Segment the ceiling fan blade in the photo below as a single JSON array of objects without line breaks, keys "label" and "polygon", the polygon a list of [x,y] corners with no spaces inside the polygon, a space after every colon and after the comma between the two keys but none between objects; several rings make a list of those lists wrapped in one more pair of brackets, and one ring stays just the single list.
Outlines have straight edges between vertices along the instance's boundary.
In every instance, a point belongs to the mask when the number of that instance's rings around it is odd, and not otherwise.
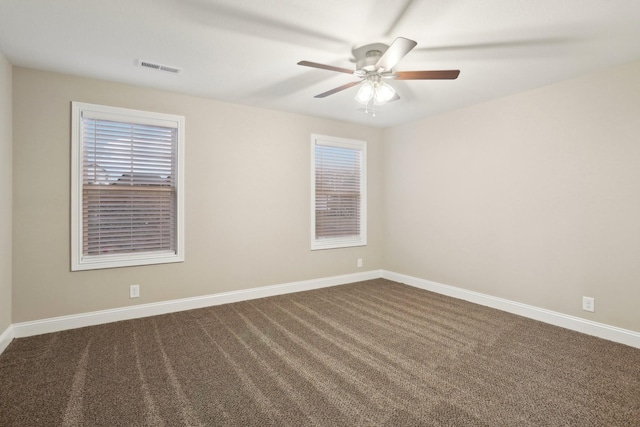
[{"label": "ceiling fan blade", "polygon": [[428,53],[440,51],[489,50],[495,50],[512,48],[535,47],[545,48],[546,47],[561,46],[572,43],[578,43],[581,39],[565,37],[554,37],[550,38],[529,39],[519,40],[510,40],[491,42],[464,44],[444,45],[418,48],[415,52]]},{"label": "ceiling fan blade", "polygon": [[375,66],[376,70],[383,71],[390,70],[408,53],[418,44],[415,41],[400,37],[397,37],[378,61]]},{"label": "ceiling fan blade", "polygon": [[351,82],[333,89],[315,96],[315,98],[323,98],[333,94],[349,88],[357,85],[361,83],[363,81],[354,81],[356,82]]},{"label": "ceiling fan blade", "polygon": [[343,68],[328,65],[307,61],[301,61],[296,64],[298,65],[316,68],[345,73],[349,74],[353,74],[355,70],[351,70]]},{"label": "ceiling fan blade", "polygon": [[399,71],[394,74],[396,80],[421,80],[425,79],[429,80],[432,79],[436,80],[441,79],[456,79],[461,71],[459,70],[438,70],[436,71]]},{"label": "ceiling fan blade", "polygon": [[401,22],[406,16],[408,11],[412,6],[415,0],[406,0],[406,2],[385,33],[384,32],[385,37],[391,37],[392,34],[396,33],[396,29]]}]

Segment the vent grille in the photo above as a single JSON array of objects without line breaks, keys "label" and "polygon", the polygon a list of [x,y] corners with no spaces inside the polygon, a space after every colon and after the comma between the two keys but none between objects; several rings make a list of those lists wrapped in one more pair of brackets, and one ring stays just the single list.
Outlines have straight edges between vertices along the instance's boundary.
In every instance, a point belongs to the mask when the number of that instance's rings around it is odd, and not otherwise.
[{"label": "vent grille", "polygon": [[137,63],[138,66],[166,72],[177,74],[183,71],[182,69],[177,67],[159,64],[148,61],[142,60],[138,60]]}]

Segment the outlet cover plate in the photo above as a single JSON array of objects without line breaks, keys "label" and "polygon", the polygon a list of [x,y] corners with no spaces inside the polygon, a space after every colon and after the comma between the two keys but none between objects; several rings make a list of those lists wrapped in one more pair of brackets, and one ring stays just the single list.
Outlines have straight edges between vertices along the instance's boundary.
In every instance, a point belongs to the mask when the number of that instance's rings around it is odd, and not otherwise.
[{"label": "outlet cover plate", "polygon": [[595,312],[595,305],[594,298],[590,297],[583,296],[583,310],[591,312]]},{"label": "outlet cover plate", "polygon": [[140,289],[139,285],[135,284],[136,285],[130,285],[130,298],[138,298],[140,295]]}]

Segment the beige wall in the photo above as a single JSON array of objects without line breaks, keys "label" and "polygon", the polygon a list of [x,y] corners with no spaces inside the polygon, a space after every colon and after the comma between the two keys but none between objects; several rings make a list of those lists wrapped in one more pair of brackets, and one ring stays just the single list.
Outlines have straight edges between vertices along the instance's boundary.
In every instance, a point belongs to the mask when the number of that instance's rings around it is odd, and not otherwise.
[{"label": "beige wall", "polygon": [[[14,67],[14,218],[13,323],[144,303],[154,302],[358,272],[382,267],[381,131],[362,126],[230,104],[206,99]],[[186,120],[186,258],[185,263],[79,272],[70,272],[70,101],[78,101],[184,115]],[[310,133],[368,140],[369,180],[369,243],[368,247],[310,252]],[[141,285],[141,299],[128,299],[129,284]],[[365,265],[361,270],[356,267],[356,258],[363,258]]]},{"label": "beige wall", "polygon": [[[467,108],[385,131],[384,171],[386,218],[384,267],[390,270],[640,332],[640,103],[640,61],[592,75]],[[582,295],[595,297],[595,314],[581,311]]]},{"label": "beige wall", "polygon": [[0,52],[0,335],[12,324],[12,66]]},{"label": "beige wall", "polygon": [[[382,131],[362,126],[259,109],[159,91],[14,67],[13,71],[14,201],[13,323],[30,320],[383,268],[640,332],[640,320],[635,305],[640,299],[640,110],[640,64],[636,63]],[[187,232],[186,263],[70,273],[69,268],[69,220],[70,104],[72,100],[185,115],[187,135]],[[315,133],[369,140],[369,246],[360,248],[310,252],[309,247],[309,135]],[[582,295],[596,297],[596,313],[581,311]],[[11,120],[10,96],[2,96],[0,120]],[[127,286],[139,282],[143,297],[130,301]],[[11,69],[5,66],[0,81],[11,81]],[[356,258],[365,258],[365,269],[356,269]],[[2,189],[2,201],[11,200],[10,189]],[[2,150],[12,152],[4,131]],[[4,286],[0,295],[5,302],[11,290]],[[9,322],[0,314],[0,329]],[[1,247],[11,258],[10,244]]]}]

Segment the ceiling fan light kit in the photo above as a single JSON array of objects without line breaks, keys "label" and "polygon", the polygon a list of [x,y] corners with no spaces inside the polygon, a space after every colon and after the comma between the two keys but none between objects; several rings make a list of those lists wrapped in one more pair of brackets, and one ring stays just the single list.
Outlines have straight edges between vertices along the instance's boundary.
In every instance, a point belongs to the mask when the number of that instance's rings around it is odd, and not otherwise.
[{"label": "ceiling fan light kit", "polygon": [[392,86],[385,82],[381,81],[379,76],[371,76],[365,80],[363,84],[360,87],[354,99],[365,106],[365,112],[368,113],[371,104],[371,110],[374,117],[375,117],[376,113],[375,107],[384,105],[395,98],[399,98]]},{"label": "ceiling fan light kit", "polygon": [[374,104],[379,106],[383,105],[391,100],[396,93],[392,86],[387,83],[382,81],[374,76],[374,77],[366,79],[358,91],[355,98],[360,103],[366,105],[373,100]]},{"label": "ceiling fan light kit", "polygon": [[352,49],[356,64],[356,71],[333,66],[306,61],[300,61],[298,65],[351,74],[358,77],[360,81],[351,82],[315,96],[317,98],[322,98],[357,85],[361,85],[354,99],[366,107],[365,111],[368,112],[369,105],[373,104],[373,114],[375,118],[375,106],[381,106],[389,102],[400,99],[393,87],[382,79],[416,80],[456,79],[461,71],[457,70],[417,71],[393,72],[393,67],[418,44],[414,41],[399,36],[390,46],[380,43],[371,44]]}]

